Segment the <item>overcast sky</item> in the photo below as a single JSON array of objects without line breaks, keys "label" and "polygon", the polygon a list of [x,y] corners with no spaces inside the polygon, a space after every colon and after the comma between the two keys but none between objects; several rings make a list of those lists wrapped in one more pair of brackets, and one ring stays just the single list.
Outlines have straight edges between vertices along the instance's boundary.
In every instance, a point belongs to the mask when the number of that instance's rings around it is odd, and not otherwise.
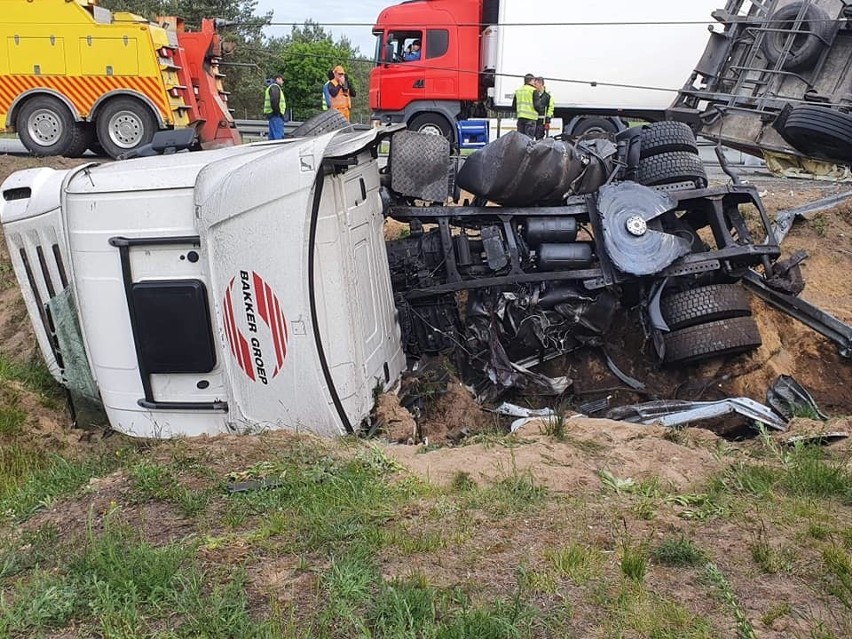
[{"label": "overcast sky", "polygon": [[[396,3],[401,0],[259,0],[258,13],[262,14],[270,10],[274,11],[272,22],[277,23],[292,22],[303,23],[307,18],[324,25],[338,23],[358,23],[363,26],[329,26],[328,28],[335,36],[346,35],[355,46],[359,47],[361,54],[370,57],[374,54],[375,42],[370,29],[381,10]],[[289,33],[290,25],[270,27],[267,32],[269,36],[278,36]]]}]

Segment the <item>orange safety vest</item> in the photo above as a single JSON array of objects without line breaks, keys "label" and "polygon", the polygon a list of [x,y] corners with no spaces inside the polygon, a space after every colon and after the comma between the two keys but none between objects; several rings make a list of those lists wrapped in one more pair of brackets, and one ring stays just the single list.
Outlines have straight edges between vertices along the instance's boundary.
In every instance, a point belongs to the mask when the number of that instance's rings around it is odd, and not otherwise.
[{"label": "orange safety vest", "polygon": [[[351,99],[348,90],[341,89],[336,96],[331,96],[331,108],[340,111],[348,121],[350,119]],[[336,80],[331,83],[336,86],[339,86]]]}]

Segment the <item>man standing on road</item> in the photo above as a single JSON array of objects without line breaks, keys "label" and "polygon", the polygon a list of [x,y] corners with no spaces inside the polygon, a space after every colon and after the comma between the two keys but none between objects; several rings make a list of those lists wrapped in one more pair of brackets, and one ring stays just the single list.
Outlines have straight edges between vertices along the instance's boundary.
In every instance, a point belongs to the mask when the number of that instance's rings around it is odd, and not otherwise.
[{"label": "man standing on road", "polygon": [[264,96],[263,114],[268,118],[268,140],[278,140],[284,138],[284,126],[285,120],[284,115],[286,111],[286,102],[282,88],[284,81],[282,74],[277,74],[272,82],[267,87]]},{"label": "man standing on road", "polygon": [[534,139],[535,137],[540,99],[535,83],[535,76],[527,73],[524,77],[524,85],[515,91],[513,103],[513,108],[517,117],[517,131]]},{"label": "man standing on road", "polygon": [[356,96],[355,90],[348,80],[343,67],[339,65],[333,69],[334,77],[328,85],[328,93],[330,97],[330,107],[339,111],[343,114],[348,122],[350,118],[351,102],[351,98]]}]

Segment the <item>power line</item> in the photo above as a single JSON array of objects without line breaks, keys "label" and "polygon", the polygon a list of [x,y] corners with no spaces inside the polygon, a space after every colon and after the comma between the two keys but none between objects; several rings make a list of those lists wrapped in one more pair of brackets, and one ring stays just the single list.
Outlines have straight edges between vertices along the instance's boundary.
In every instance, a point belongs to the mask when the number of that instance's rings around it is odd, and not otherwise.
[{"label": "power line", "polygon": [[[488,23],[466,22],[439,23],[431,22],[426,26],[421,22],[412,23],[394,22],[390,25],[394,28],[410,28],[414,29],[450,27],[471,27],[484,28],[489,26],[510,27],[549,27],[636,26],[681,26],[722,24],[715,21],[711,16],[705,20],[697,21],[599,21],[563,22]],[[231,22],[228,26],[250,26],[254,27],[275,26],[308,27],[312,26],[325,27],[376,27],[376,22],[316,22],[311,20],[306,22],[268,22],[264,21],[250,22]],[[787,19],[772,20],[768,18],[757,18],[754,22],[765,26],[790,24],[793,20]],[[845,23],[849,21],[844,18],[828,18],[824,19],[805,19],[802,23]]]}]

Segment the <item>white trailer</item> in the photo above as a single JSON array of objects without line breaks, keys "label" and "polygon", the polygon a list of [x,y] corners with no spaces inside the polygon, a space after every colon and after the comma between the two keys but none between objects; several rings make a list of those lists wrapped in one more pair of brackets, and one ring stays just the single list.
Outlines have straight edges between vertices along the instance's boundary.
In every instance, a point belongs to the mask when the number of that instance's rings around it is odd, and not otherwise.
[{"label": "white trailer", "polygon": [[677,0],[585,2],[558,0],[500,0],[498,25],[487,28],[483,36],[482,71],[496,73],[492,99],[497,107],[510,108],[515,91],[526,73],[543,76],[558,108],[585,114],[613,114],[619,111],[661,113],[675,101],[678,91],[689,77],[705,48],[714,21],[710,14],[721,4],[719,0]]}]

